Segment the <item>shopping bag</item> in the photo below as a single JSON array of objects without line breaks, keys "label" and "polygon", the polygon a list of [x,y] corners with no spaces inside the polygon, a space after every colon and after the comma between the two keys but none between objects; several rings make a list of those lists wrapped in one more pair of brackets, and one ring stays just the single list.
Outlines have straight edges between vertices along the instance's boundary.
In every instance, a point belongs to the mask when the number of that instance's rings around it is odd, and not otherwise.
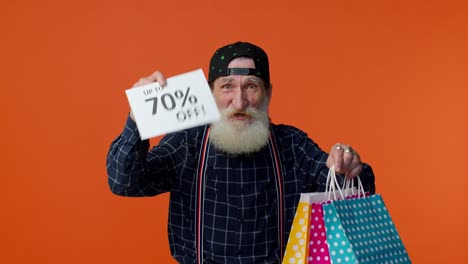
[{"label": "shopping bag", "polygon": [[306,193],[301,194],[299,202],[297,206],[290,233],[282,263],[295,264],[304,264],[307,254],[308,227],[308,224],[310,216],[310,196]]},{"label": "shopping bag", "polygon": [[357,263],[361,264],[390,263],[411,263],[410,259],[390,216],[381,196],[377,194],[369,196],[350,199],[336,200],[323,205],[327,242],[332,263]]},{"label": "shopping bag", "polygon": [[[309,223],[310,224],[308,246],[308,255],[306,263],[313,264],[327,264],[331,263],[330,260],[328,246],[326,240],[326,233],[323,215],[323,204],[330,202],[334,199],[345,199],[358,196],[358,190],[353,187],[352,181],[344,182],[344,187],[343,192],[337,191],[332,194],[331,192],[332,186],[325,188],[328,190],[322,195],[321,193],[312,195],[310,199],[311,205],[311,213]],[[333,174],[333,171],[329,172]]]},{"label": "shopping bag", "polygon": [[323,208],[322,203],[312,203],[311,208],[310,226],[309,233],[308,254],[307,263],[312,264],[326,264],[330,263],[329,251],[326,242],[326,234],[324,221],[323,216]]},{"label": "shopping bag", "polygon": [[[343,190],[339,189],[335,190],[336,177],[334,174],[334,170],[333,168],[328,172],[326,192],[302,193],[301,194],[293,221],[286,248],[282,263],[295,264],[310,263],[310,253],[308,252],[310,245],[309,237],[311,225],[308,223],[313,220],[315,222],[321,221],[320,229],[324,231],[323,216],[323,212],[319,215],[315,215],[319,211],[312,210],[312,206],[317,208],[322,206],[322,203],[329,201],[331,199],[341,198],[356,194],[358,190],[350,184]],[[315,233],[311,233],[314,237],[312,242],[323,246],[313,253],[314,260],[321,259],[323,260],[327,254],[325,240],[325,233],[320,232],[321,240],[319,243],[319,236],[315,237]],[[320,224],[315,227],[319,228]],[[312,247],[312,251],[316,248]],[[313,262],[316,263],[322,263],[320,262]],[[325,263],[331,263],[329,262],[322,262]]]},{"label": "shopping bag", "polygon": [[[310,193],[301,193],[300,198],[293,221],[282,263],[295,264],[304,263],[308,263],[309,255],[308,251],[310,243],[309,238],[310,229],[311,225],[308,223],[314,219],[314,223],[320,220],[323,223],[323,214],[319,215],[315,215],[317,211],[312,210],[312,206],[322,206],[322,203],[326,202],[332,197],[337,197],[338,191],[332,193],[328,192]],[[349,194],[357,192],[356,188],[350,188]],[[324,232],[324,223],[320,227]],[[326,235],[321,233],[319,234],[323,237]],[[315,242],[324,245],[323,242]],[[318,238],[317,237],[313,237],[314,241]],[[340,196],[345,194],[339,194]]]}]

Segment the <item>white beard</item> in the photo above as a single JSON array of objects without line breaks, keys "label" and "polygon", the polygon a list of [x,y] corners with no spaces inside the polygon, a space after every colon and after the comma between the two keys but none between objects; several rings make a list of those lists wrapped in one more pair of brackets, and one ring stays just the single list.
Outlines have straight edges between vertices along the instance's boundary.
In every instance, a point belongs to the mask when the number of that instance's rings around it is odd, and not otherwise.
[{"label": "white beard", "polygon": [[238,111],[231,108],[221,110],[221,118],[218,122],[211,124],[210,139],[216,148],[229,154],[235,155],[248,154],[257,152],[268,144],[270,131],[269,124],[270,124],[268,114],[268,100],[265,100],[265,103],[258,109],[249,107],[242,111],[252,118],[250,121],[238,121],[230,122],[228,118]]}]

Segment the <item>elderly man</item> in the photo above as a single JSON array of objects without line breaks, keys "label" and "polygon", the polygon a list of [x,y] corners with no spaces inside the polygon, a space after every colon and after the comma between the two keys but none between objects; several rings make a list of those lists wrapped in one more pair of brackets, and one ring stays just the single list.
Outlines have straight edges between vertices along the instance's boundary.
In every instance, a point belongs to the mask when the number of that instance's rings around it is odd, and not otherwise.
[{"label": "elderly man", "polygon": [[[218,49],[211,59],[208,80],[222,117],[217,123],[165,135],[159,144],[149,149],[149,140],[141,140],[132,115],[128,118],[123,132],[112,144],[107,158],[108,182],[113,193],[125,196],[151,196],[170,191],[170,210],[168,227],[170,246],[173,257],[181,263],[280,263],[283,255],[299,197],[301,192],[324,191],[329,168],[334,164],[341,182],[344,177],[351,178],[359,174],[367,191],[374,193],[374,176],[370,167],[362,162],[357,152],[348,145],[336,143],[328,155],[303,132],[295,127],[270,123],[268,107],[272,92],[267,54],[260,47],[244,42],[238,42]],[[158,71],[150,76],[140,79],[134,87],[157,81],[164,86],[166,81],[163,74]]]}]

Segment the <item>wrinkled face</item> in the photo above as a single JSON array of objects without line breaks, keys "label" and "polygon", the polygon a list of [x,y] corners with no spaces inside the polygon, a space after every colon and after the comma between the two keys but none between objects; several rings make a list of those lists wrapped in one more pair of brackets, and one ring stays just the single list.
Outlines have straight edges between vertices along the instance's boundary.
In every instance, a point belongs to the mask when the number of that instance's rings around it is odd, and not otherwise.
[{"label": "wrinkled face", "polygon": [[[242,124],[247,125],[254,121],[252,117],[247,110],[251,108],[258,110],[265,108],[268,103],[269,96],[261,78],[251,75],[231,75],[216,79],[213,85],[213,94],[217,103],[218,107],[221,111],[228,109],[229,115],[225,117],[232,124]],[[256,68],[253,59],[240,57],[233,60],[229,63],[228,68]]]},{"label": "wrinkled face", "polygon": [[[221,119],[211,125],[211,130],[210,137],[215,147],[227,153],[235,155],[254,153],[260,150],[268,144],[269,136],[269,127],[268,106],[270,95],[265,87],[262,79],[251,75],[231,75],[216,79],[213,85],[212,91],[221,114]],[[254,61],[249,58],[236,58],[227,66],[230,68],[255,68]]]}]

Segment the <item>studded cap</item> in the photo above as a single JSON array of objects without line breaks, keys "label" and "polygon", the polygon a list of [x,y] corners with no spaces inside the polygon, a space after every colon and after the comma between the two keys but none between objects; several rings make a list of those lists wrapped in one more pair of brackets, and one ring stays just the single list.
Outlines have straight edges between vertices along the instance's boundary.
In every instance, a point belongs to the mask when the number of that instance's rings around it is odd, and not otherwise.
[{"label": "studded cap", "polygon": [[[220,48],[215,52],[210,61],[208,80],[209,83],[214,82],[217,78],[230,75],[254,75],[262,79],[265,83],[266,88],[270,85],[269,66],[268,56],[263,49],[253,44],[246,42],[235,42],[237,43],[230,44]],[[255,69],[228,69],[228,64],[234,59],[239,57],[249,57],[253,59],[255,64]]]}]

